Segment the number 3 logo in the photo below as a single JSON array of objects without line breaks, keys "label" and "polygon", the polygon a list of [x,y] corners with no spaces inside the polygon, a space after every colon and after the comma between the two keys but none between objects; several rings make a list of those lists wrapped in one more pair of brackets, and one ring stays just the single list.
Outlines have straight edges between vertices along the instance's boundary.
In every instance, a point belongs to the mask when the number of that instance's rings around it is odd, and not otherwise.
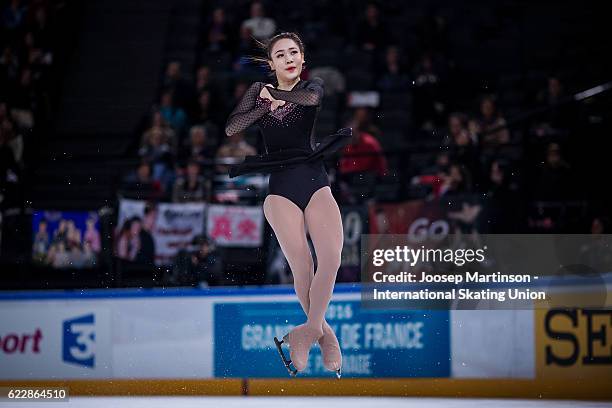
[{"label": "number 3 logo", "polygon": [[95,333],[94,314],[87,315],[64,321],[63,324],[63,360],[67,362],[89,367],[93,368],[95,361]]}]

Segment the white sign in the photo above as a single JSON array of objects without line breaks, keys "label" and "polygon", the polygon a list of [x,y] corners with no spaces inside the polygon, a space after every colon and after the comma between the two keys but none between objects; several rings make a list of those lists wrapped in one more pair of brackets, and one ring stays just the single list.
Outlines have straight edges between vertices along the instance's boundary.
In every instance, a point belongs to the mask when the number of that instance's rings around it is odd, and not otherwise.
[{"label": "white sign", "polygon": [[263,239],[264,217],[262,207],[241,206],[209,205],[208,209],[207,224],[207,236],[212,239],[220,246],[258,247],[262,245]]}]

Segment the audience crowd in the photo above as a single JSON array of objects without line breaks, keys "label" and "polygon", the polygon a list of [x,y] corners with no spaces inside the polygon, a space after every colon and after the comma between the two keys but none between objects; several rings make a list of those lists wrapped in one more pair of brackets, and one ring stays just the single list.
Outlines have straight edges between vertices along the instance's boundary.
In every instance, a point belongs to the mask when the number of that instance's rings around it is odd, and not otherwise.
[{"label": "audience crowd", "polygon": [[[376,198],[377,186],[384,182],[401,183],[396,199],[439,198],[459,194],[481,194],[501,206],[508,205],[500,198],[519,193],[527,200],[568,200],[580,197],[572,186],[571,163],[565,159],[565,144],[575,124],[572,117],[560,102],[566,91],[562,76],[553,73],[543,76],[538,89],[525,89],[520,98],[511,98],[518,90],[501,87],[492,92],[477,88],[466,94],[452,68],[462,61],[450,51],[451,40],[444,19],[432,12],[423,17],[416,27],[418,40],[410,49],[386,23],[388,16],[377,2],[365,5],[359,19],[343,38],[337,35],[327,18],[318,23],[303,21],[298,31],[307,41],[303,80],[318,74],[325,79],[326,93],[318,123],[318,136],[342,126],[350,126],[355,131],[353,141],[342,150],[332,170],[334,189],[341,203],[357,203]],[[141,162],[124,180],[123,191],[137,191],[141,197],[175,201],[224,201],[227,194],[215,194],[237,185],[226,177],[228,165],[249,155],[264,152],[264,146],[257,133],[249,130],[229,138],[223,132],[226,119],[253,80],[266,80],[266,67],[254,63],[247,57],[260,54],[255,41],[264,41],[279,31],[277,19],[284,10],[255,0],[244,17],[235,7],[205,7],[197,54],[199,63],[193,72],[186,72],[180,61],[169,61],[160,82],[159,97],[153,105],[140,134],[140,146],[136,153]],[[549,106],[550,110],[530,121],[528,126],[505,126],[508,122],[506,111],[519,112],[535,106]],[[356,90],[376,91],[382,103],[371,106],[352,103],[352,93]],[[334,60],[342,57],[333,54],[333,38],[342,38],[350,60],[361,64],[347,67]],[[526,143],[537,152],[525,168]],[[417,157],[409,149],[430,146],[429,151]],[[369,179],[370,188],[354,190],[351,186]],[[321,39],[330,37],[329,49]]]},{"label": "audience crowd", "polygon": [[[295,11],[281,4],[256,0],[241,9],[237,1],[203,5],[194,69],[177,60],[167,61],[161,74],[157,95],[136,134],[138,147],[132,152],[139,164],[122,179],[121,194],[147,200],[189,202],[241,202],[241,192],[251,187],[248,177],[227,178],[228,165],[266,150],[258,133],[252,128],[228,138],[224,133],[226,119],[253,81],[275,82],[267,74],[268,67],[254,62],[251,56],[263,56],[257,45],[280,31],[297,31],[306,44],[303,80],[318,76],[325,80],[325,96],[317,124],[318,138],[347,125],[353,129],[354,138],[328,165],[334,192],[340,204],[357,204],[379,200],[383,186],[395,185],[393,200],[445,200],[468,195],[487,202],[488,232],[523,232],[527,226],[541,225],[543,217],[532,217],[528,208],[535,203],[550,202],[561,204],[585,199],[569,152],[580,121],[562,101],[577,88],[563,72],[563,66],[539,71],[530,84],[517,90],[512,71],[493,86],[465,86],[458,67],[467,66],[453,47],[454,36],[445,19],[431,8],[410,28],[393,25],[396,3],[359,3],[358,18],[353,21],[344,15],[349,1],[324,2],[325,14],[319,4],[299,5]],[[0,109],[0,200],[20,178],[25,137],[48,112],[49,73],[54,60],[54,12],[62,3],[48,0],[1,0]],[[199,236],[192,251],[179,254],[172,278],[181,283],[187,270],[206,277],[211,282],[220,282],[219,261],[209,241]],[[151,246],[138,218],[123,224],[116,249],[122,259],[153,261]],[[546,106],[546,111],[518,124],[512,122],[517,113]],[[63,241],[57,241],[55,258],[46,262],[62,263]],[[593,225],[607,225],[607,215],[593,215]],[[42,231],[39,243],[46,239]]]}]

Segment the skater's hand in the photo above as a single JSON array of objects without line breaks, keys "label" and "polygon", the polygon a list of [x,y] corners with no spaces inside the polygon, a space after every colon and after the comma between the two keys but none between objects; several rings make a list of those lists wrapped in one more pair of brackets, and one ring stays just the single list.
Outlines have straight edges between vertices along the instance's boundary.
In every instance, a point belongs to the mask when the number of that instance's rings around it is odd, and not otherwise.
[{"label": "skater's hand", "polygon": [[269,87],[273,88],[275,87],[271,84],[266,84],[262,89],[260,93],[260,97],[267,99],[271,101],[271,110],[273,111],[277,108],[284,105],[286,101],[275,99],[269,92],[267,88]]},{"label": "skater's hand", "polygon": [[267,100],[273,101],[274,99],[269,92],[266,86],[263,86],[261,90],[259,96],[264,99],[269,99]]},{"label": "skater's hand", "polygon": [[272,111],[279,107],[284,105],[285,103],[286,102],[282,100],[278,100],[274,99],[271,104],[271,109]]}]

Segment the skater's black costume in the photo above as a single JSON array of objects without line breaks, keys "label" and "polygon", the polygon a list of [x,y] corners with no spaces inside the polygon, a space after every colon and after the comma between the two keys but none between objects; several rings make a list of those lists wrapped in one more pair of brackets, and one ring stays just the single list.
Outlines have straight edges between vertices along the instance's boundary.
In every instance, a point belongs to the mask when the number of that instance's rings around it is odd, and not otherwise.
[{"label": "skater's black costume", "polygon": [[243,162],[237,165],[230,166],[229,174],[230,178],[247,173],[271,173],[269,181],[269,193],[286,197],[304,211],[312,196],[318,189],[329,185],[328,178],[323,162],[324,158],[335,152],[351,140],[352,134],[350,127],[341,129],[336,133],[327,136],[315,147],[314,138],[315,124],[324,94],[323,81],[317,77],[310,80],[301,80],[289,91],[267,87],[274,99],[286,101],[284,105],[271,110],[271,101],[259,96],[264,83],[256,82],[248,89],[240,102],[229,116],[225,130],[228,137],[243,130],[254,124],[258,124],[263,134],[266,154],[247,156]]}]

